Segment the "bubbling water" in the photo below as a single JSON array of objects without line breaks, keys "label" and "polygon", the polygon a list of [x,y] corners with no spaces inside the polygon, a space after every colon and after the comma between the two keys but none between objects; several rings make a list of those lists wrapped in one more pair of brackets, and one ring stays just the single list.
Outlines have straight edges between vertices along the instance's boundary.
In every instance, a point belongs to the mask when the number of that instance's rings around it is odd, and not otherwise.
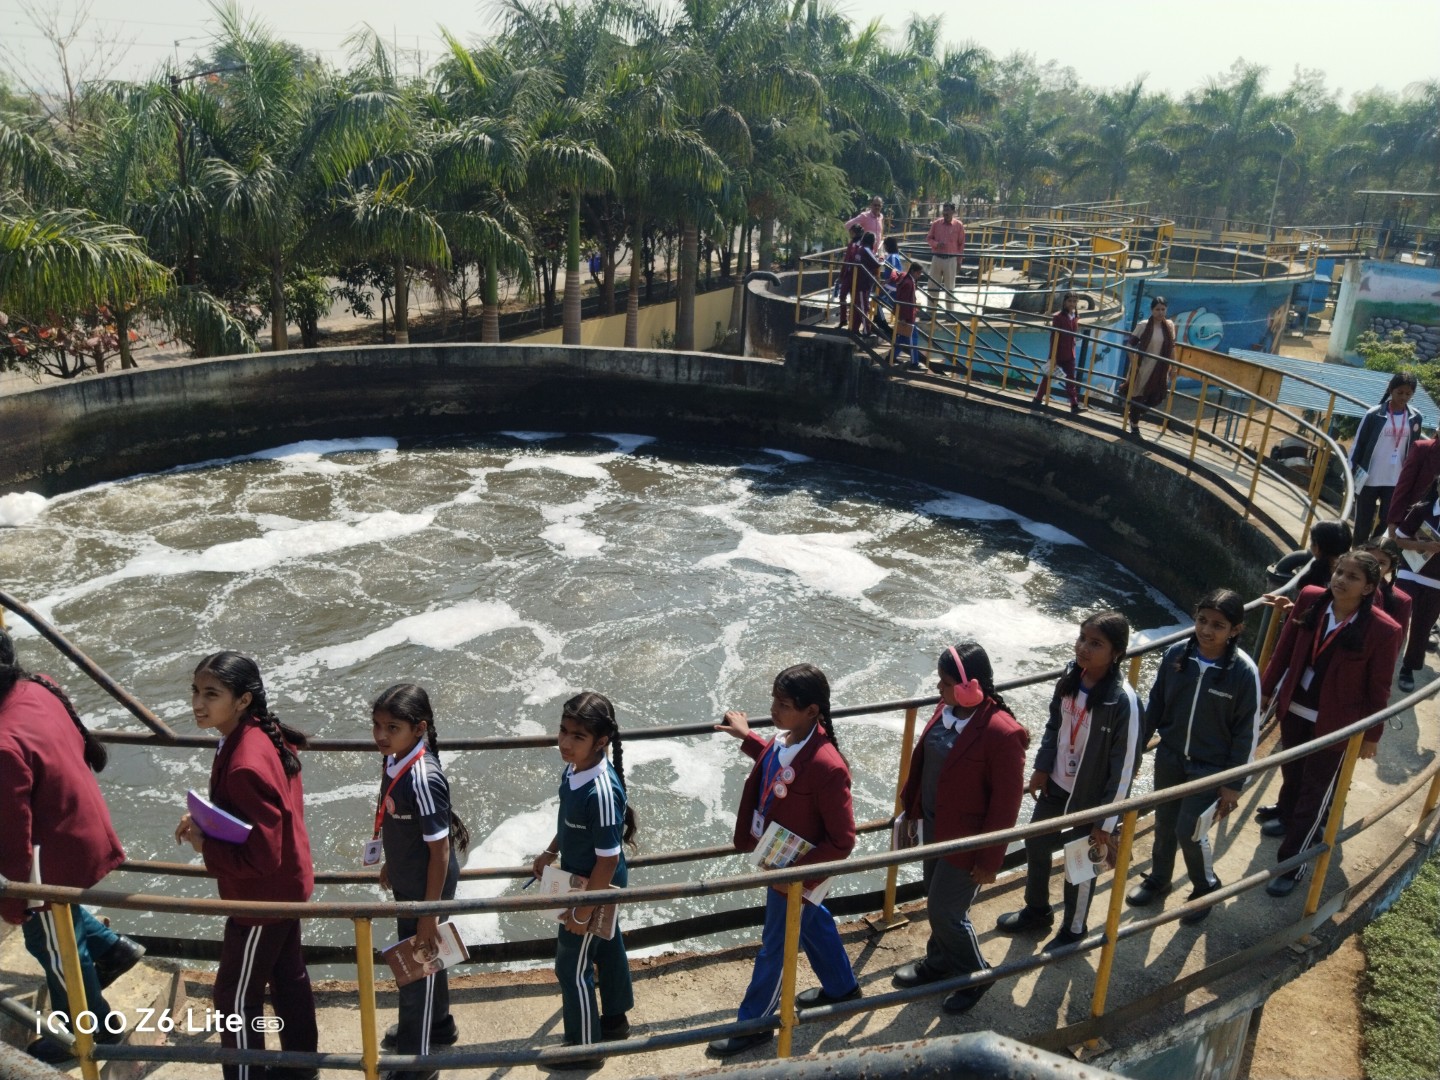
[{"label": "bubbling water", "polygon": [[[830,673],[836,706],[933,693],[935,658],[945,643],[972,636],[986,645],[1000,679],[1060,666],[1084,614],[1113,606],[1153,633],[1174,627],[1183,616],[1144,582],[1057,528],[951,491],[786,452],[700,447],[638,435],[507,432],[461,441],[405,444],[384,437],[304,443],[90,488],[37,504],[36,497],[8,497],[0,577],[179,731],[192,731],[187,695],[194,662],[212,649],[238,649],[258,658],[275,712],[312,736],[366,738],[370,699],[387,684],[414,680],[429,688],[455,805],[474,838],[468,866],[525,863],[553,833],[561,764],[553,749],[445,753],[447,738],[534,734],[554,730],[562,701],[584,687],[614,699],[622,729],[717,719],[730,706],[766,715],[772,676],[790,663],[811,661]],[[726,735],[626,743],[628,794],[639,815],[645,852],[726,843],[749,762]],[[187,788],[206,789],[209,752],[115,746],[101,782],[126,849],[133,859],[188,859],[170,836]],[[306,812],[317,869],[352,869],[372,821],[380,763],[367,753],[305,755]],[[857,820],[891,813],[903,717],[895,713],[840,722],[840,740],[852,765]],[[93,727],[134,727],[134,719],[63,664],[22,624],[16,635],[24,664],[59,675]],[[547,923],[534,914],[462,919],[469,942],[548,935]],[[700,905],[659,904],[626,912],[631,926],[754,901],[739,894]],[[212,882],[124,875],[121,888],[213,896]],[[1048,685],[1009,694],[1019,720],[1037,734],[1044,724]],[[144,932],[215,935],[188,919],[126,914],[126,924]],[[694,865],[637,871],[635,884],[698,877]],[[518,883],[463,883],[462,896],[499,895]],[[325,899],[374,898],[373,887],[327,887]],[[308,938],[341,941],[341,927],[318,923]],[[877,888],[879,877],[843,881],[837,893]],[[740,870],[739,858],[703,868],[706,875]]]}]

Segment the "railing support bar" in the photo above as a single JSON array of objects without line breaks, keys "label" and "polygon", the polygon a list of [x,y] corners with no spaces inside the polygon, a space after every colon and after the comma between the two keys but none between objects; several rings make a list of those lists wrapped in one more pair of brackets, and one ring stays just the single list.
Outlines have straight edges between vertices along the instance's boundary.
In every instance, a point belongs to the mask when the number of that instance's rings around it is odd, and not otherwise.
[{"label": "railing support bar", "polygon": [[[94,1057],[94,1035],[84,1031],[79,1018],[87,1013],[89,1006],[86,1000],[84,980],[74,927],[72,907],[67,904],[51,904],[51,910],[54,921],[65,979],[71,1030],[75,1040],[75,1051],[84,1080],[100,1080],[99,1067]],[[107,1018],[99,1017],[102,1026]]]},{"label": "railing support bar", "polygon": [[1309,917],[1318,910],[1320,899],[1349,790],[1364,738],[1364,732],[1357,732],[1348,741],[1336,783],[1336,788],[1325,827],[1323,842],[1326,848],[1314,864],[1314,877],[1307,895],[1303,916]]},{"label": "railing support bar", "polygon": [[794,1030],[797,1025],[795,1001],[798,957],[801,925],[803,882],[797,881],[787,886],[787,901],[780,1009],[781,1020],[777,1051],[777,1058],[786,1059],[791,1056]]},{"label": "railing support bar", "polygon": [[357,976],[361,1025],[361,1037],[363,1068],[366,1080],[379,1080],[379,1043],[378,1039],[376,998],[374,978],[373,931],[371,919],[357,917],[354,921],[356,946]]},{"label": "railing support bar", "polygon": [[1123,816],[1114,872],[1112,878],[1110,900],[1107,915],[1105,942],[1101,951],[1092,1003],[1091,1016],[1097,1018],[1104,1015],[1105,1003],[1119,938],[1119,927],[1124,904],[1124,889],[1138,816],[1138,811],[1129,810]]},{"label": "railing support bar", "polygon": [[[894,808],[894,812],[898,815],[903,808],[902,793],[908,778],[913,751],[914,738],[918,715],[917,708],[908,708],[905,713],[905,723],[901,745]],[[880,932],[906,925],[909,919],[902,915],[897,918],[895,910],[899,865],[887,868],[882,915],[878,920],[867,919],[872,929]]]}]

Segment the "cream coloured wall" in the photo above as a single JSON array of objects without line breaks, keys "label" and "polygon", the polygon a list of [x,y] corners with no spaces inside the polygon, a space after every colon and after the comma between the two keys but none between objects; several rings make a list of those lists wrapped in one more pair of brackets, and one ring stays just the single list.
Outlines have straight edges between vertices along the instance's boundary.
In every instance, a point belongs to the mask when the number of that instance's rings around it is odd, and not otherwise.
[{"label": "cream coloured wall", "polygon": [[[733,297],[733,289],[721,289],[697,295],[695,325],[696,347],[702,351],[710,348],[714,340],[716,322],[728,329]],[[675,301],[641,308],[638,313],[638,348],[653,349],[662,330],[674,333]],[[581,344],[591,346],[624,347],[625,315],[621,314],[592,318],[583,321],[581,327]],[[512,340],[518,344],[561,344],[563,330],[556,328]]]}]

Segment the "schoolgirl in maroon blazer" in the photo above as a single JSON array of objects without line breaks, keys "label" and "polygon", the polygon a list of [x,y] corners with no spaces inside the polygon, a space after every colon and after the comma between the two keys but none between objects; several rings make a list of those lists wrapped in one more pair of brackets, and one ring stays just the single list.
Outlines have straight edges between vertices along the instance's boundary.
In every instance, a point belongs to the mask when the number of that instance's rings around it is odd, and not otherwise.
[{"label": "schoolgirl in maroon blazer", "polygon": [[[303,814],[303,793],[297,749],[305,747],[306,736],[280,723],[269,708],[259,669],[253,660],[235,652],[218,652],[203,659],[193,673],[192,708],[198,727],[215,731],[222,737],[211,769],[210,802],[253,826],[242,844],[207,837],[187,813],[175,831],[177,842],[188,842],[202,857],[207,870],[216,878],[221,898],[240,901],[305,902],[313,892],[313,864]],[[214,985],[214,1007],[219,1013],[241,1015],[240,1031],[222,1030],[222,1046],[264,1050],[265,1034],[252,1030],[252,1019],[263,1015],[267,986],[276,1016],[283,1021],[280,1044],[287,1051],[316,1052],[318,1039],[313,993],[302,953],[300,920],[229,917],[225,924],[220,962]],[[259,1080],[260,1076],[298,1080],[318,1075],[315,1070],[268,1070],[246,1065],[224,1065],[224,1080]]]},{"label": "schoolgirl in maroon blazer", "polygon": [[[751,732],[744,712],[728,711],[717,729],[742,740],[742,750],[756,762],[745,783],[734,833],[734,846],[741,852],[753,851],[769,824],[778,823],[814,845],[795,865],[828,862],[846,858],[854,847],[855,835],[849,766],[838,748],[830,715],[830,689],[825,674],[811,664],[800,664],[785,669],[773,681],[771,717],[779,733],[768,742]],[[829,909],[806,901],[802,907],[801,944],[822,985],[797,995],[801,1008],[827,1004],[860,996],[859,986]],[[740,1021],[772,1014],[778,1008],[782,974],[786,901],[784,888],[768,888],[762,942],[749,986],[738,1011]],[[771,1031],[711,1041],[707,1050],[714,1056],[727,1057],[771,1039]],[[819,885],[823,878],[805,882],[807,889]]]},{"label": "schoolgirl in maroon blazer", "polygon": [[[1297,600],[1261,680],[1262,707],[1275,700],[1283,747],[1290,749],[1331,733],[1385,707],[1390,697],[1391,680],[1402,637],[1400,627],[1374,602],[1382,574],[1378,561],[1368,553],[1353,550],[1337,559],[1329,588],[1305,587]],[[1285,828],[1276,861],[1284,861],[1312,845],[1324,827],[1334,780],[1346,748],[1343,742],[1281,767],[1282,785],[1278,801],[1278,819]],[[1266,890],[1273,896],[1286,896],[1308,872],[1309,864],[1269,882]],[[1366,732],[1360,757],[1373,758],[1384,726],[1377,723]]]},{"label": "schoolgirl in maroon blazer", "polygon": [[[938,659],[940,703],[916,744],[901,797],[908,826],[924,825],[920,839],[929,844],[1000,831],[1014,826],[1023,800],[1025,755],[1029,739],[994,687],[992,666],[987,653],[977,642],[968,642],[948,648]],[[969,908],[980,886],[994,882],[1005,855],[1004,843],[924,861],[923,878],[928,900],[927,913],[931,929],[924,958],[899,969],[891,981],[904,989],[986,968],[969,916]],[[945,997],[941,1008],[954,1015],[974,1007],[989,985],[960,989]]]}]

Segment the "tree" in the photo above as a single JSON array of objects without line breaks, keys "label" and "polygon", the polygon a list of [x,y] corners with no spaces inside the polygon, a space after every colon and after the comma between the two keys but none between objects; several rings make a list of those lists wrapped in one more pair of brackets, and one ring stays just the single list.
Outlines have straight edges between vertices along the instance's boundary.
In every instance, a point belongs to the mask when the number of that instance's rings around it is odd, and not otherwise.
[{"label": "tree", "polygon": [[1092,132],[1085,132],[1069,142],[1065,154],[1071,179],[1093,172],[1103,175],[1107,200],[1115,200],[1126,188],[1132,169],[1138,165],[1161,171],[1171,168],[1179,160],[1173,149],[1160,139],[1147,133],[1147,128],[1164,115],[1167,104],[1163,96],[1146,94],[1143,76],[1119,92],[1101,94],[1096,100]]}]

